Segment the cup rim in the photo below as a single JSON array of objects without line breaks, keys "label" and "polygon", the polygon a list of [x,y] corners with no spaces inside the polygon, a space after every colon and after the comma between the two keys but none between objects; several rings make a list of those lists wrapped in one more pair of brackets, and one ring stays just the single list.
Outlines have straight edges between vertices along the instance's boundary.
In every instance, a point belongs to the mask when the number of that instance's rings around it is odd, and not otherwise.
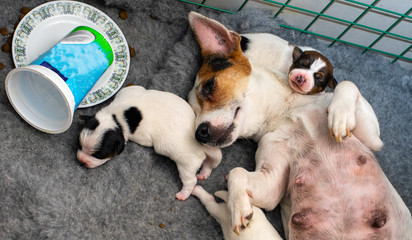
[{"label": "cup rim", "polygon": [[[64,132],[71,126],[75,109],[75,102],[74,97],[71,91],[65,82],[61,78],[58,74],[51,70],[45,67],[38,65],[30,65],[22,67],[16,68],[9,72],[7,76],[6,75],[5,86],[6,94],[11,104],[18,114],[28,123],[35,128],[41,131],[48,133],[56,134]],[[12,78],[16,73],[27,71],[41,75],[45,79],[49,81],[58,91],[65,103],[68,119],[63,123],[59,126],[55,128],[48,128],[47,126],[33,122],[27,115],[20,111],[17,100],[14,99],[15,95],[10,88],[12,81],[16,80]]]}]

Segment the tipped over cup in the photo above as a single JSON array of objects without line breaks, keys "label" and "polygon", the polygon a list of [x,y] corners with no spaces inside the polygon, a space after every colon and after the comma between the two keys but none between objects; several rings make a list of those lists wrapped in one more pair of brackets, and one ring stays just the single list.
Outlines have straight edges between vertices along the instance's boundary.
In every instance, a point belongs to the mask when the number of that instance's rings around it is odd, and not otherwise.
[{"label": "tipped over cup", "polygon": [[113,62],[113,51],[110,45],[103,35],[93,28],[83,26],[79,26],[74,29],[53,47],[41,55],[27,66],[16,68],[9,72],[6,78],[5,85],[6,93],[10,102],[18,114],[27,122],[34,127],[44,132],[57,134],[66,131],[71,125],[75,111],[84,98],[103,74]]}]

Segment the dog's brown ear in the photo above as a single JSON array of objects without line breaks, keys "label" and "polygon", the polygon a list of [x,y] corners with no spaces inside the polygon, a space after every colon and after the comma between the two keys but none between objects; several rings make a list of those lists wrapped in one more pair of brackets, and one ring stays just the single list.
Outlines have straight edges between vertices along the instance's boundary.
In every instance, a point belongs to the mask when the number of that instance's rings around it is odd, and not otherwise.
[{"label": "dog's brown ear", "polygon": [[337,86],[337,82],[335,78],[333,76],[329,79],[328,84],[328,88],[329,86],[332,90],[333,89]]},{"label": "dog's brown ear", "polygon": [[237,33],[228,30],[225,26],[218,22],[212,19],[206,17],[198,13],[194,12],[189,12],[189,22],[192,29],[201,48],[203,57],[214,54],[224,55],[229,53],[238,49],[240,45],[240,37]]},{"label": "dog's brown ear", "polygon": [[298,59],[300,58],[303,53],[303,51],[298,47],[294,47],[293,54],[293,62],[294,62]]}]

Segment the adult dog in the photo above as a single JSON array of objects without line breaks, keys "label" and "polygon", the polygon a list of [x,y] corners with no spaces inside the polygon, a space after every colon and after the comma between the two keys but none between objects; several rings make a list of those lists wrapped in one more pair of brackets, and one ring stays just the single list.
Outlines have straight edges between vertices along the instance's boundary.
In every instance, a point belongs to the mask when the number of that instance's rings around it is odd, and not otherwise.
[{"label": "adult dog", "polygon": [[[345,81],[337,85],[334,93],[328,93],[320,95],[303,95],[293,92],[289,86],[287,79],[281,79],[268,69],[277,67],[270,64],[275,56],[257,54],[242,43],[242,36],[228,29],[216,21],[192,12],[189,16],[190,25],[201,48],[203,63],[197,75],[194,87],[189,95],[189,101],[196,113],[196,138],[203,144],[222,147],[230,145],[238,138],[251,138],[260,143],[256,155],[256,172],[248,172],[242,168],[235,168],[229,173],[228,184],[228,206],[231,216],[231,226],[235,233],[248,226],[253,216],[252,205],[271,210],[281,203],[282,219],[287,239],[407,239],[412,235],[412,220],[410,212],[379,166],[372,152],[378,150],[383,146],[379,136],[379,124],[372,108],[353,83]],[[330,137],[328,127],[336,140]],[[261,60],[266,57],[268,61]]]}]

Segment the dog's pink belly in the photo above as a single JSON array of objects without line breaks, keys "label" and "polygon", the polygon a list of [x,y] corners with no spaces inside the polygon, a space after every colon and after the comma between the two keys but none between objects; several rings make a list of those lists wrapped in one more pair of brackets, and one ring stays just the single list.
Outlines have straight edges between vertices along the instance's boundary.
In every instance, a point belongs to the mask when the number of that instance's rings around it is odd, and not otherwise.
[{"label": "dog's pink belly", "polygon": [[350,139],[344,143],[340,145],[326,141],[321,145],[318,141],[314,150],[308,154],[295,160],[291,166],[288,192],[291,200],[291,214],[289,222],[289,239],[389,239],[393,230],[393,210],[391,206],[392,199],[388,187],[388,183],[372,154],[355,139]]}]

